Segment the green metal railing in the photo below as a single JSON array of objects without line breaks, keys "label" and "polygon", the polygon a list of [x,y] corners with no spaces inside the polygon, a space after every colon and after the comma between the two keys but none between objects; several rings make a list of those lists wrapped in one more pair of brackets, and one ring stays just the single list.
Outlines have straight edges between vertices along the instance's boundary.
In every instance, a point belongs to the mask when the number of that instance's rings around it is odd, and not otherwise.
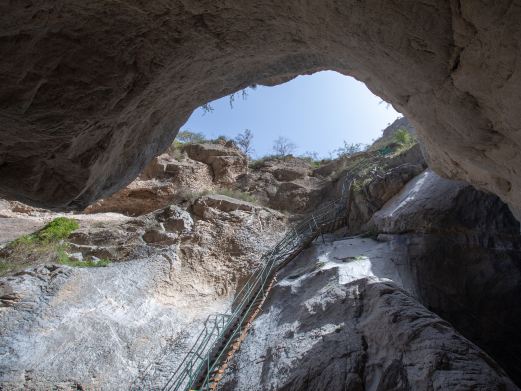
[{"label": "green metal railing", "polygon": [[212,382],[212,372],[218,368],[232,344],[238,337],[243,329],[248,318],[257,301],[267,293],[267,285],[277,270],[292,259],[319,235],[335,228],[340,221],[345,221],[347,216],[350,191],[354,178],[348,175],[342,184],[341,197],[322,206],[296,225],[292,227],[278,244],[262,256],[260,266],[251,275],[244,285],[236,295],[231,305],[229,313],[209,315],[204,323],[204,327],[190,350],[176,369],[163,386],[154,385],[151,379],[146,379],[146,373],[134,382],[131,389],[148,390],[181,391],[193,390],[208,391]]}]

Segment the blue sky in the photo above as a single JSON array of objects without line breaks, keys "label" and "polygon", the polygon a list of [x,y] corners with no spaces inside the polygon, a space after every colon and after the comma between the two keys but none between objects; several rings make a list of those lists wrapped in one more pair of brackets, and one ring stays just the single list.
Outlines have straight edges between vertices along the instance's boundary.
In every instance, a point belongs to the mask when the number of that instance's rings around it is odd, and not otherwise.
[{"label": "blue sky", "polygon": [[206,113],[200,108],[195,111],[181,129],[201,132],[211,139],[223,134],[231,139],[248,127],[254,134],[253,145],[255,149],[254,157],[258,157],[272,153],[273,140],[282,135],[297,145],[296,155],[309,151],[317,152],[321,157],[328,157],[330,152],[343,145],[343,141],[368,144],[381,135],[381,131],[391,122],[401,115],[395,110],[369,91],[363,83],[331,71],[324,71],[308,76],[301,76],[284,84],[273,87],[258,86],[255,90],[247,89],[248,96],[244,100],[237,94],[232,108],[230,107],[229,98],[225,97],[210,103],[214,111]]}]

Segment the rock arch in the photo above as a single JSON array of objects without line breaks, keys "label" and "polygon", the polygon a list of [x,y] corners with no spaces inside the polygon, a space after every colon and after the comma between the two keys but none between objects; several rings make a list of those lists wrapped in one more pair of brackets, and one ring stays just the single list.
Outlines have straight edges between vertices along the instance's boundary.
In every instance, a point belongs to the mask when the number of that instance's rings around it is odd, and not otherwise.
[{"label": "rock arch", "polygon": [[521,207],[521,88],[520,44],[521,32],[521,1],[408,0],[404,1],[366,0],[283,1],[177,0],[148,2],[140,0],[107,1],[103,0],[55,2],[25,0],[0,4],[0,137],[0,190],[4,196],[53,208],[82,208],[98,198],[110,194],[131,181],[151,158],[166,148],[195,107],[255,83],[275,85],[299,75],[329,68],[357,78],[411,119],[424,142],[432,168],[447,177],[463,179],[499,195],[515,209]]}]

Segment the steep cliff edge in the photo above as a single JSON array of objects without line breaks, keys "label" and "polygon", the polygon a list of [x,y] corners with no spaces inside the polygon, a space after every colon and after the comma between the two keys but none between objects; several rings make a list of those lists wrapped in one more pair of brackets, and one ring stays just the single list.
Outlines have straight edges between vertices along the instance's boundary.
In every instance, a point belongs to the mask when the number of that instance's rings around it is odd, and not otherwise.
[{"label": "steep cliff edge", "polygon": [[402,288],[398,270],[393,262],[394,253],[390,245],[367,238],[338,239],[331,235],[325,244],[318,243],[297,258],[280,273],[275,287],[262,313],[254,322],[252,330],[235,357],[219,389],[224,390],[311,390],[315,391],[372,390],[384,391],[391,390],[518,390],[500,367],[488,356],[454,330],[451,325],[426,309]]},{"label": "steep cliff edge", "polygon": [[[477,191],[468,184],[446,180],[427,170],[414,178],[384,204],[361,229],[368,235],[344,239],[345,229],[317,240],[310,249],[282,270],[264,311],[254,322],[252,330],[236,356],[220,387],[224,390],[244,389],[261,390],[388,390],[517,389],[500,365],[516,380],[520,381],[518,352],[521,341],[518,332],[521,322],[516,299],[521,295],[521,243],[520,226],[507,207],[495,196]],[[366,189],[393,176],[391,168],[387,175],[376,176],[366,184]],[[371,200],[371,193],[360,189],[359,196]],[[360,229],[360,220],[354,219],[355,230]]]}]

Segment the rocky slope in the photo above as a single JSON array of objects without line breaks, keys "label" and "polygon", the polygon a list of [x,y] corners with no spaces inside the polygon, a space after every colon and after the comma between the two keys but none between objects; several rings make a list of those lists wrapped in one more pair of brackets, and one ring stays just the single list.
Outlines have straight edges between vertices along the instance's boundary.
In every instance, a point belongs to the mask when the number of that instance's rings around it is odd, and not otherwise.
[{"label": "rocky slope", "polygon": [[[122,190],[105,199],[100,200],[84,210],[84,214],[94,215],[102,213],[119,213],[128,216],[141,216],[172,204],[191,203],[199,197],[209,194],[220,194],[247,200],[277,210],[297,214],[309,211],[326,199],[333,197],[329,192],[338,179],[338,173],[345,168],[345,159],[335,160],[318,168],[313,166],[308,160],[296,157],[268,157],[257,162],[249,163],[244,154],[231,142],[217,140],[213,142],[179,145],[154,159],[135,180]],[[0,200],[0,217],[28,219],[40,217],[53,216],[47,210],[36,208],[14,201]],[[37,220],[34,226],[38,226]]]},{"label": "rocky slope", "polygon": [[[235,292],[259,262],[260,256],[277,242],[291,221],[329,199],[337,198],[344,187],[350,194],[349,212],[345,228],[316,240],[310,248],[281,271],[273,292],[221,385],[221,389],[293,390],[447,390],[518,390],[507,375],[519,382],[517,352],[521,314],[516,308],[521,286],[521,240],[519,224],[499,198],[476,190],[467,184],[442,179],[427,169],[419,146],[397,146],[390,152],[381,148],[336,160],[317,168],[298,158],[268,159],[251,167],[233,145],[222,144],[185,145],[181,150],[160,156],[129,187],[89,208],[88,213],[74,215],[81,227],[67,238],[68,253],[77,260],[107,258],[112,262],[106,267],[73,267],[32,257],[30,264],[15,265],[0,282],[0,388],[8,390],[29,389],[161,389],[191,345],[208,315],[227,310]],[[17,234],[28,233],[57,215],[18,204],[4,202],[0,225],[16,223]],[[232,196],[256,196],[256,204]],[[10,246],[5,246],[0,255],[9,257]],[[11,231],[4,241],[16,236]]]},{"label": "rocky slope", "polygon": [[315,391],[366,390],[519,390],[495,362],[478,348],[455,331],[451,325],[423,307],[413,296],[402,288],[399,273],[393,261],[395,254],[391,246],[368,238],[339,239],[332,236],[326,244],[318,243],[297,258],[279,274],[277,283],[262,313],[255,321],[249,336],[245,341],[220,386],[220,390],[311,390]]},{"label": "rocky slope", "polygon": [[0,357],[0,383],[3,389],[48,389],[55,386],[113,389],[127,388],[150,371],[149,365],[154,362],[154,381],[164,381],[199,331],[202,323],[208,315],[226,310],[235,289],[259,260],[259,255],[273,246],[285,227],[285,217],[278,212],[225,197],[208,196],[197,200],[191,213],[174,205],[138,218],[126,218],[121,222],[107,221],[90,226],[85,224],[69,238],[72,252],[88,256],[109,257],[113,264],[102,268],[73,268],[61,265],[41,265],[0,280]]},{"label": "rocky slope", "polygon": [[433,390],[472,389],[487,390],[518,389],[496,362],[465,337],[482,347],[519,381],[519,330],[521,319],[516,303],[521,291],[521,243],[520,226],[507,207],[497,197],[477,191],[467,184],[446,180],[427,170],[410,181],[365,223],[365,231],[378,241],[368,237],[341,238],[342,231],[327,236],[324,244],[318,239],[307,252],[302,254],[280,272],[274,289],[263,312],[254,322],[252,330],[236,356],[220,387],[224,390],[242,389],[263,390]]},{"label": "rocky slope", "polygon": [[[220,193],[235,196],[244,196],[270,208],[295,214],[301,214],[311,210],[325,200],[336,196],[333,187],[348,164],[349,158],[336,159],[319,167],[314,166],[306,159],[291,156],[281,157],[271,156],[249,164],[246,158],[232,142],[221,141],[181,145],[174,150],[159,156],[151,163],[135,181],[119,192],[88,207],[85,213],[117,212],[133,216],[141,215],[167,205],[193,199],[205,193]],[[419,161],[424,164],[420,153],[403,160]]]}]

